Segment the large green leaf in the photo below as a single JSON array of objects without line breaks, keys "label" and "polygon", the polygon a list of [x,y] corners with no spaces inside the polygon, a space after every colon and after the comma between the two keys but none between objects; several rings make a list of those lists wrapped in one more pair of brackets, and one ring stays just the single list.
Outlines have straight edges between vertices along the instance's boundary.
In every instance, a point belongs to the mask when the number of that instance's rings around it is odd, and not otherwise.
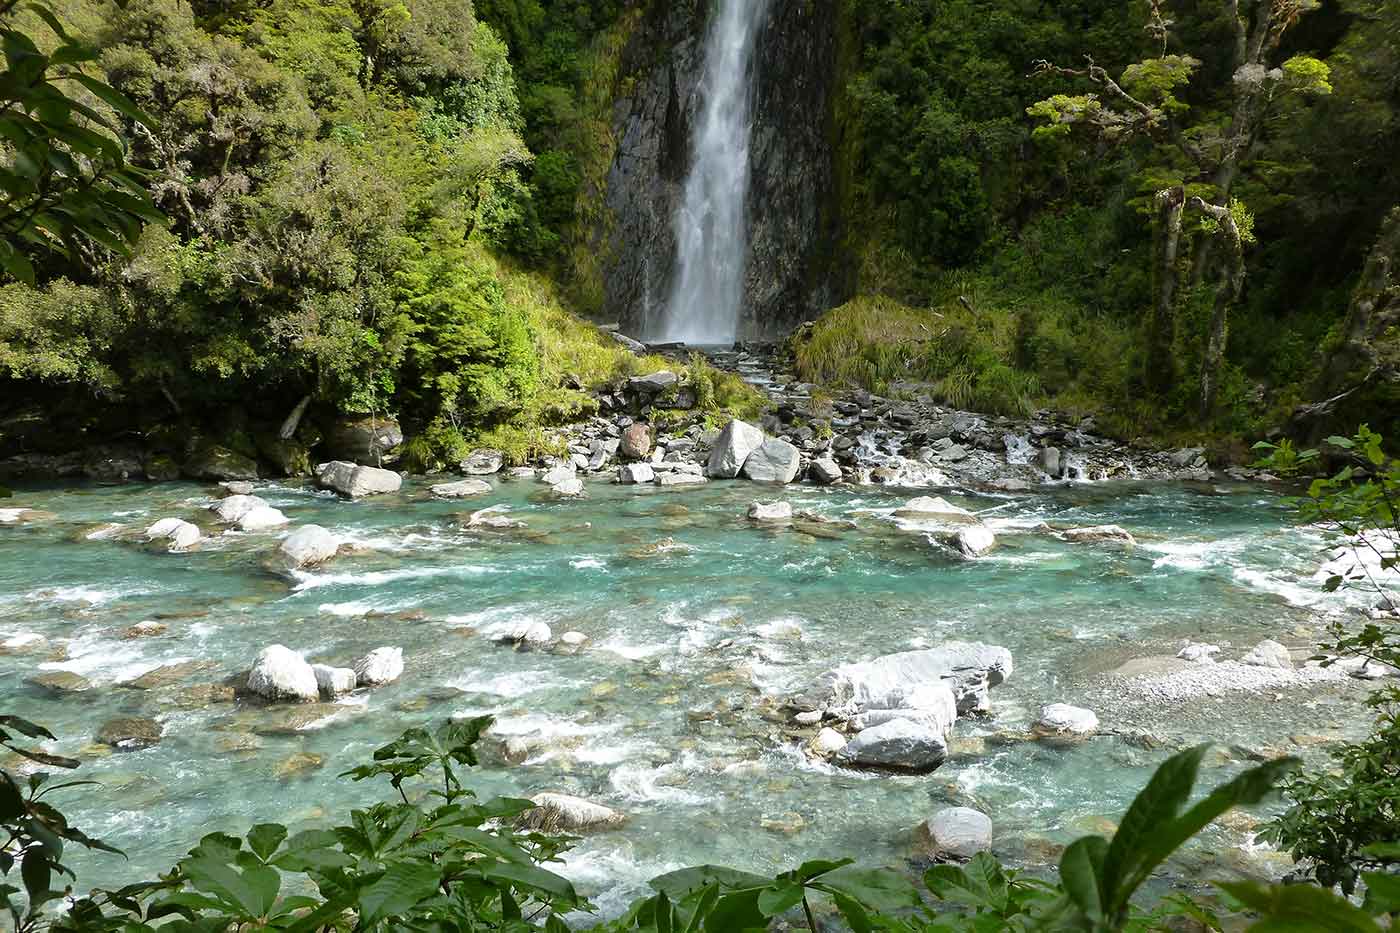
[{"label": "large green leaf", "polygon": [[1102,887],[1106,897],[1115,900],[1124,879],[1130,878],[1150,853],[1149,841],[1153,835],[1177,818],[1189,800],[1195,785],[1201,762],[1211,745],[1203,744],[1186,750],[1171,757],[1157,769],[1147,785],[1136,796],[1122,819],[1109,847],[1105,860]]},{"label": "large green leaf", "polygon": [[888,868],[863,868],[851,865],[838,868],[817,878],[812,886],[827,893],[843,895],[858,902],[866,908],[879,912],[893,911],[918,906],[921,902],[917,889],[903,873]]},{"label": "large green leaf", "polygon": [[440,870],[429,862],[399,862],[390,865],[382,876],[362,891],[359,897],[361,920],[371,925],[383,919],[404,915],[420,902],[433,896],[437,891],[441,876]]},{"label": "large green leaf", "polygon": [[507,881],[544,895],[555,901],[570,904],[577,902],[578,898],[573,886],[566,878],[537,866],[512,863],[497,863],[485,869],[483,873],[488,878]]},{"label": "large green leaf", "polygon": [[1106,908],[1102,881],[1105,859],[1110,846],[1101,836],[1085,836],[1070,844],[1062,855],[1060,863],[1061,882],[1067,894],[1085,917],[1094,922],[1100,922],[1105,918]]},{"label": "large green leaf", "polygon": [[757,905],[758,909],[764,916],[771,917],[777,916],[794,907],[801,902],[805,894],[805,889],[801,883],[790,882],[765,888],[758,896]]},{"label": "large green leaf", "polygon": [[1261,915],[1261,919],[1248,928],[1255,933],[1380,933],[1382,929],[1369,916],[1346,900],[1320,888],[1309,885],[1264,885],[1253,882],[1235,882],[1218,885],[1246,906]]},{"label": "large green leaf", "polygon": [[674,871],[654,878],[649,883],[653,889],[664,892],[674,900],[678,900],[690,893],[714,884],[725,890],[748,889],[757,889],[765,887],[771,883],[771,879],[758,875],[720,866],[703,865]]},{"label": "large green leaf", "polygon": [[1364,872],[1361,876],[1367,887],[1363,908],[1374,915],[1393,914],[1400,914],[1400,876],[1386,872]]},{"label": "large green leaf", "polygon": [[192,885],[198,890],[224,901],[247,921],[265,917],[272,909],[280,889],[280,875],[274,868],[258,865],[249,865],[240,869],[225,861],[207,856],[184,860],[181,864]]},{"label": "large green leaf", "polygon": [[1162,862],[1219,816],[1236,806],[1257,804],[1274,791],[1283,775],[1297,768],[1300,762],[1295,758],[1282,758],[1251,768],[1215,790],[1178,818],[1158,827],[1154,833],[1140,841],[1131,873],[1123,874],[1116,890],[1112,894],[1112,911],[1124,911],[1132,894]]},{"label": "large green leaf", "polygon": [[249,848],[259,859],[266,861],[276,852],[278,848],[287,837],[288,832],[285,826],[278,824],[267,823],[255,825],[246,836]]}]

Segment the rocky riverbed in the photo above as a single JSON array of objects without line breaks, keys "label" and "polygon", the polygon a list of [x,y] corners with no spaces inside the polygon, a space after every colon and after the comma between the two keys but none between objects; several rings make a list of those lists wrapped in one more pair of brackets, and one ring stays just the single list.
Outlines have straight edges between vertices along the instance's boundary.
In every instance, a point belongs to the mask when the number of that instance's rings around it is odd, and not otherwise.
[{"label": "rocky riverbed", "polygon": [[[105,485],[56,481],[21,486],[0,512],[0,702],[61,735],[52,750],[76,756],[112,793],[72,796],[70,810],[90,830],[134,851],[141,871],[160,869],[194,841],[190,827],[240,829],[257,816],[313,827],[366,800],[367,788],[333,778],[410,725],[487,712],[498,717],[477,782],[482,790],[535,797],[534,823],[588,833],[566,872],[613,905],[651,874],[705,860],[775,871],[790,857],[858,853],[892,863],[959,857],[983,847],[1030,866],[1050,864],[1065,841],[1107,827],[1155,765],[1175,749],[1211,738],[1224,743],[1211,765],[1222,779],[1257,758],[1292,752],[1321,759],[1328,744],[1365,731],[1364,693],[1392,671],[1312,663],[1312,646],[1330,621],[1378,611],[1358,593],[1325,593],[1317,574],[1338,543],[1294,521],[1270,489],[1209,468],[1196,451],[1133,451],[1047,416],[1015,422],[947,411],[920,399],[833,398],[827,419],[808,416],[821,397],[774,375],[761,355],[724,361],[773,394],[776,414],[753,425],[712,425],[675,413],[677,383],[653,372],[610,393],[607,414],[568,430],[569,457],[512,470],[495,451],[475,451],[452,476],[415,477],[351,460],[329,461],[313,479]],[[1189,864],[1221,873],[1278,874],[1285,862],[1252,842],[1254,816],[1212,830]],[[109,881],[130,868],[87,858],[88,878]]]}]

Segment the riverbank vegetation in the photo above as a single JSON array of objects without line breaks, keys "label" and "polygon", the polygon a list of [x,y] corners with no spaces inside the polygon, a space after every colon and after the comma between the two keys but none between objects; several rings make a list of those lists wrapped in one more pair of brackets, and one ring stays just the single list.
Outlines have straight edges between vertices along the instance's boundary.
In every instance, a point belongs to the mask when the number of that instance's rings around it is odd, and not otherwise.
[{"label": "riverbank vegetation", "polygon": [[[60,46],[48,72],[57,83],[83,66],[80,91],[69,103],[105,125],[93,136],[125,157],[119,181],[139,187],[139,220],[166,220],[142,226],[119,216],[125,241],[95,225],[69,238],[52,222],[27,239],[7,266],[26,280],[0,285],[0,377],[6,388],[7,447],[44,450],[131,434],[210,434],[214,443],[258,454],[240,439],[276,432],[292,412],[310,412],[306,434],[341,414],[397,418],[414,441],[408,466],[422,470],[451,462],[470,446],[495,443],[519,458],[546,451],[542,429],[589,414],[588,392],[664,360],[640,358],[566,311],[551,272],[571,230],[581,183],[598,172],[578,136],[599,136],[596,91],[576,90],[575,76],[599,64],[578,49],[598,30],[577,21],[564,60],[550,61],[550,48],[518,47],[530,82],[517,84],[507,44],[466,2],[197,4],[176,0],[63,0],[50,8],[6,7],[13,35]],[[63,143],[16,166],[18,178],[32,161],[43,184],[76,177]],[[73,244],[62,254],[49,249],[49,237]],[[38,437],[13,427],[43,421]],[[518,26],[518,38],[535,34],[532,19]]]},{"label": "riverbank vegetation", "polygon": [[[1396,406],[1394,293],[1395,226],[1386,219],[1400,198],[1394,153],[1400,148],[1400,23],[1394,5],[1368,0],[1334,2],[1084,5],[987,2],[889,4],[851,0],[841,6],[847,75],[837,106],[848,246],[859,271],[859,291],[898,300],[933,333],[958,316],[959,296],[998,320],[979,329],[970,382],[1020,386],[1039,381],[1037,404],[1098,411],[1100,423],[1160,432],[1188,430],[1240,437],[1286,425],[1303,402],[1331,402],[1317,415],[1345,433],[1364,420],[1393,437]],[[853,375],[866,386],[901,379],[905,367],[937,383],[959,372],[957,345],[933,366],[922,352],[901,355],[896,365]],[[847,332],[860,342],[864,302],[833,311],[819,330]],[[1001,407],[1017,404],[1014,390],[999,399]],[[1017,381],[998,375],[1003,366],[1019,372]]]}]

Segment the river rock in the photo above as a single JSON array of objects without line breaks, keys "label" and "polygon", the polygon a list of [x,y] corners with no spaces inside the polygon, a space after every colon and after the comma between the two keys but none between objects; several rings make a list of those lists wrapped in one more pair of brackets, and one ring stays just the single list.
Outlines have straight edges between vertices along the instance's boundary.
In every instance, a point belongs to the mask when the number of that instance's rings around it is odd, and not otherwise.
[{"label": "river rock", "polygon": [[729,422],[714,441],[706,470],[708,477],[730,479],[738,477],[750,455],[764,443],[765,435],[761,430],[745,422],[736,419]]},{"label": "river rock", "polygon": [[667,487],[701,485],[708,483],[707,477],[694,472],[676,470],[657,472],[656,477],[656,485]]},{"label": "river rock", "polygon": [[785,501],[765,502],[755,501],[749,507],[747,513],[748,519],[759,522],[790,522],[793,517],[793,510],[791,504]]},{"label": "river rock", "polygon": [[571,477],[553,485],[550,490],[556,497],[565,498],[577,498],[584,495],[585,487],[583,480],[575,476]]},{"label": "river rock", "polygon": [[270,701],[315,702],[319,697],[319,688],[315,672],[300,654],[279,644],[274,644],[263,649],[256,658],[247,679],[247,690]]},{"label": "river rock", "polygon": [[822,729],[811,741],[808,746],[810,752],[818,757],[828,758],[840,752],[847,744],[847,738],[833,728],[827,727]]},{"label": "river rock", "polygon": [[201,446],[184,465],[183,470],[189,478],[215,481],[234,480],[256,480],[259,475],[256,462],[249,457],[222,446],[214,445]]},{"label": "river rock", "polygon": [[326,529],[318,525],[306,525],[289,534],[279,545],[278,554],[288,566],[297,570],[325,563],[335,557],[339,548],[338,539]]},{"label": "river rock", "polygon": [[821,485],[829,485],[841,482],[843,478],[843,471],[834,459],[823,457],[812,461],[809,468],[809,476],[815,482]]},{"label": "river rock", "polygon": [[377,416],[341,417],[328,426],[322,445],[333,459],[365,464],[379,464],[384,456],[390,453],[403,443],[404,435],[398,422],[394,419]]},{"label": "river rock", "polygon": [[993,828],[991,819],[979,811],[965,807],[949,807],[941,810],[921,825],[919,834],[924,840],[934,858],[965,860],[991,849]]},{"label": "river rock", "polygon": [[313,664],[312,668],[321,695],[328,699],[334,699],[349,693],[356,688],[358,680],[356,671],[351,668],[342,668],[321,664]]},{"label": "river rock", "polygon": [[968,527],[940,536],[940,541],[965,558],[975,558],[983,556],[993,550],[997,542],[992,531],[981,525]]},{"label": "river rock", "polygon": [[157,690],[180,683],[198,673],[205,672],[217,666],[212,661],[191,659],[161,665],[146,671],[137,677],[122,682],[118,685],[126,689],[141,690]]},{"label": "river rock", "polygon": [[554,486],[576,477],[576,471],[572,465],[565,466],[557,466],[547,471],[540,477],[540,481],[545,485]]},{"label": "river rock", "polygon": [[354,666],[358,686],[371,687],[382,686],[396,681],[402,674],[404,670],[403,653],[401,647],[390,647],[386,646],[375,649],[358,661]]},{"label": "river rock", "polygon": [[91,689],[92,685],[90,681],[75,672],[60,670],[45,672],[26,678],[26,683],[54,694],[69,694],[83,692]]},{"label": "river rock", "polygon": [[529,799],[537,806],[521,815],[521,824],[523,828],[548,832],[564,831],[569,832],[602,831],[619,827],[627,823],[626,815],[599,804],[577,797],[560,793],[547,792],[538,794]]},{"label": "river rock", "polygon": [[168,632],[168,625],[152,620],[145,620],[128,627],[122,631],[121,637],[128,640],[141,638],[162,636]]},{"label": "river rock", "polygon": [[1253,648],[1241,659],[1242,663],[1254,666],[1290,670],[1294,667],[1290,652],[1284,645],[1272,640],[1266,640],[1261,642]]},{"label": "river rock", "polygon": [[835,761],[846,765],[926,773],[935,769],[947,759],[946,737],[933,725],[925,721],[898,718],[858,732],[835,756]]},{"label": "river rock", "polygon": [[1177,658],[1195,663],[1212,663],[1214,659],[1213,655],[1221,650],[1219,646],[1201,643],[1188,643],[1176,654]]},{"label": "river rock", "polygon": [[1037,737],[1064,740],[1076,740],[1090,737],[1097,732],[1099,725],[1098,717],[1090,710],[1066,704],[1051,704],[1042,708],[1040,715],[1033,727],[1033,732]]},{"label": "river rock", "polygon": [[648,375],[628,378],[627,386],[629,390],[645,396],[653,396],[679,383],[679,376],[672,371],[662,370]]},{"label": "river rock", "polygon": [[1129,546],[1136,546],[1135,538],[1127,531],[1118,525],[1102,525],[1069,529],[1061,533],[1061,537],[1068,541],[1076,543],[1091,543],[1104,542],[1117,543]]},{"label": "river rock", "polygon": [[742,474],[753,482],[787,484],[796,480],[801,464],[801,454],[797,447],[782,438],[768,438],[759,447],[752,451],[743,464]]},{"label": "river rock", "polygon": [[193,524],[177,518],[165,518],[146,528],[145,535],[148,541],[164,540],[169,542],[169,548],[172,552],[185,550],[197,544],[201,538],[201,533],[198,527]]},{"label": "river rock", "polygon": [[648,484],[654,482],[656,474],[652,466],[646,463],[631,463],[622,465],[618,473],[618,481],[622,484]]},{"label": "river rock", "polygon": [[286,515],[279,510],[270,506],[264,505],[252,509],[245,513],[237,522],[239,529],[245,532],[255,532],[269,530],[287,525],[289,521]]},{"label": "river rock", "polygon": [[1058,478],[1062,475],[1063,463],[1060,451],[1054,447],[1044,447],[1037,452],[1035,462],[1038,467],[1051,478]]},{"label": "river rock", "polygon": [[119,717],[107,721],[101,726],[96,735],[96,741],[120,751],[137,751],[157,745],[163,734],[163,728],[159,722],[151,719],[139,717]]},{"label": "river rock", "polygon": [[239,496],[252,496],[256,487],[254,483],[249,481],[226,481],[219,483],[219,487],[223,490],[224,497]]},{"label": "river rock", "polygon": [[894,512],[895,517],[960,524],[977,524],[980,520],[973,513],[966,509],[953,505],[941,497],[918,497],[909,501]]},{"label": "river rock", "polygon": [[367,466],[361,466],[345,461],[334,461],[318,465],[316,469],[316,482],[321,488],[330,489],[352,499],[373,495],[397,492],[402,484],[402,477],[393,471]]},{"label": "river rock", "polygon": [[814,707],[824,706],[846,715],[855,715],[869,710],[907,708],[909,698],[928,699],[928,688],[945,684],[953,693],[957,714],[988,709],[990,687],[1001,684],[1013,671],[1012,657],[1008,649],[976,642],[953,641],[936,648],[896,653],[831,669],[820,676],[806,700]]},{"label": "river rock", "polygon": [[494,449],[484,448],[474,450],[463,460],[459,464],[459,471],[468,476],[478,476],[493,475],[499,472],[504,464],[504,455],[502,451]]},{"label": "river rock", "polygon": [[213,511],[220,521],[227,523],[237,523],[247,514],[255,509],[267,507],[268,503],[260,497],[250,494],[238,492],[230,495],[217,501],[208,508]]},{"label": "river rock", "polygon": [[491,492],[492,488],[490,484],[482,480],[476,479],[466,479],[460,481],[432,486],[430,490],[433,495],[440,498],[463,498],[481,495]]},{"label": "river rock", "polygon": [[620,441],[619,450],[622,457],[631,460],[641,460],[650,455],[653,443],[651,428],[644,423],[634,423],[623,430]]}]

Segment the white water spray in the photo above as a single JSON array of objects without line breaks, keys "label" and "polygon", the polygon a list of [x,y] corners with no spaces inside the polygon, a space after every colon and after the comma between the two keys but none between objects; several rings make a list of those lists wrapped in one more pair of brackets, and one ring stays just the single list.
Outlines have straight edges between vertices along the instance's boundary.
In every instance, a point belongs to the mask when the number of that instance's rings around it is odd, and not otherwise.
[{"label": "white water spray", "polygon": [[721,0],[707,37],[702,89],[703,99],[692,143],[692,161],[682,204],[674,219],[677,254],[677,272],[660,327],[659,340],[714,345],[733,343],[737,335],[748,243],[745,209],[750,176],[749,151],[751,130],[750,81],[756,38],[769,0]]}]

